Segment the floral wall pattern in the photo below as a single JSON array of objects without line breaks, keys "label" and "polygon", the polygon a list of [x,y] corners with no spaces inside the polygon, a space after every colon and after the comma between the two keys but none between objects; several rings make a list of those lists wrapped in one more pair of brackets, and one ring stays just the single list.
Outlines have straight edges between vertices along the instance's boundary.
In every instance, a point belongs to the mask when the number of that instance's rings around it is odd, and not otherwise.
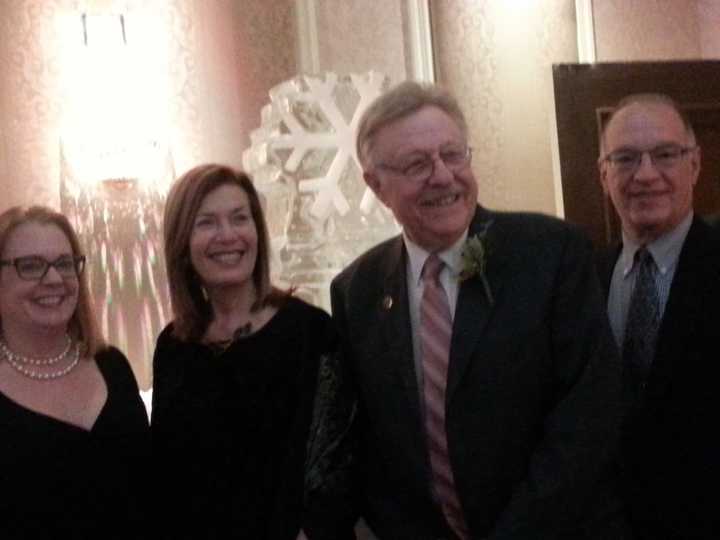
[{"label": "floral wall pattern", "polygon": [[521,2],[456,0],[452,2],[431,2],[435,59],[438,81],[451,89],[456,95],[468,118],[471,143],[474,147],[473,166],[479,182],[479,199],[487,206],[502,209],[525,209],[555,213],[550,137],[550,119],[553,114],[551,67],[552,62],[577,62],[576,29],[573,0],[539,0],[532,2]]},{"label": "floral wall pattern", "polygon": [[620,0],[596,0],[593,4],[598,61],[661,60],[697,59],[701,57],[699,37],[700,21],[698,17],[699,2],[683,0],[635,0],[631,2]]},{"label": "floral wall pattern", "polygon": [[720,59],[720,3],[716,0],[699,0],[697,9],[698,11],[698,19],[700,22],[700,41],[701,57],[705,59]]},{"label": "floral wall pattern", "polygon": [[317,17],[319,59],[321,71],[332,71],[340,75],[346,75],[374,70],[388,75],[394,84],[406,79],[406,60],[402,0],[379,2],[343,0],[317,0],[315,9]]}]

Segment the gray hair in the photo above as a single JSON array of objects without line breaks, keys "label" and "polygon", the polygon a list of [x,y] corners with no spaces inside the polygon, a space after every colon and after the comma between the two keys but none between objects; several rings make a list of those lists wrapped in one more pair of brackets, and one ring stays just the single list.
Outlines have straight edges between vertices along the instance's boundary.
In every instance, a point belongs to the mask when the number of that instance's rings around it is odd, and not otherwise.
[{"label": "gray hair", "polygon": [[356,141],[356,151],[359,160],[365,170],[369,165],[369,156],[372,149],[375,136],[380,129],[397,120],[407,117],[426,106],[435,106],[450,116],[460,129],[463,137],[467,138],[467,123],[463,113],[455,98],[445,89],[437,85],[412,81],[406,81],[397,85],[376,99],[363,114],[358,125]]}]

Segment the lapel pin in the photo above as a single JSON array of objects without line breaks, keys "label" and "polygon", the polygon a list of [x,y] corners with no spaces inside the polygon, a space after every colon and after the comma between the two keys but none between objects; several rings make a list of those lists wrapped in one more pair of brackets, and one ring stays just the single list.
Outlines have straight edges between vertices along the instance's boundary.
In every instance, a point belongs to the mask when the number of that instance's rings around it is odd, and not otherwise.
[{"label": "lapel pin", "polygon": [[387,310],[391,309],[393,304],[393,300],[391,296],[387,295],[383,298],[382,303],[382,305],[383,309]]}]

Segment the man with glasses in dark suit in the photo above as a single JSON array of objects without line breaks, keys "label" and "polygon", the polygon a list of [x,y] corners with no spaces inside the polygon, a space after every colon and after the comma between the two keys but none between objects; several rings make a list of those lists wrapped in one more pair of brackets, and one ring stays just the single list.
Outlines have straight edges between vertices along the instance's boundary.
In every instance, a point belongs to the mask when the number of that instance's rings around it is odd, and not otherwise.
[{"label": "man with glasses in dark suit", "polygon": [[617,540],[625,538],[608,466],[616,447],[619,422],[620,368],[604,308],[588,239],[563,221],[535,214],[493,212],[478,205],[466,121],[455,99],[438,87],[406,82],[377,98],[358,123],[357,150],[367,184],[403,227],[403,233],[364,253],[331,283],[332,312],[342,334],[344,359],[358,392],[358,473],[360,513],[380,540],[491,539],[530,539]]},{"label": "man with glasses in dark suit", "polygon": [[718,437],[720,358],[717,345],[720,328],[720,243],[719,233],[693,214],[693,192],[699,175],[701,154],[690,122],[672,99],[661,94],[636,94],[621,100],[605,127],[602,137],[599,165],[602,186],[617,211],[622,225],[622,243],[614,247],[606,258],[603,272],[608,292],[608,313],[615,338],[622,352],[626,385],[624,399],[628,411],[622,438],[625,489],[633,530],[638,540],[720,538],[716,506],[720,449],[715,441]]}]

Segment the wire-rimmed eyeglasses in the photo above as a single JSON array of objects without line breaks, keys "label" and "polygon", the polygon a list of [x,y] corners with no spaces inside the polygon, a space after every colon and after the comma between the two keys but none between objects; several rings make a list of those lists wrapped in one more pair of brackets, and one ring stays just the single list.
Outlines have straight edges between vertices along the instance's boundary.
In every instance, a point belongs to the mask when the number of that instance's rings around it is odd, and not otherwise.
[{"label": "wire-rimmed eyeglasses", "polygon": [[617,171],[623,173],[633,172],[639,168],[644,154],[648,155],[654,167],[663,170],[674,168],[686,154],[694,150],[697,146],[683,146],[671,144],[658,146],[647,150],[627,149],[621,149],[609,153],[601,160],[608,163]]},{"label": "wire-rimmed eyeglasses", "polygon": [[436,158],[430,154],[413,154],[404,160],[396,164],[379,163],[376,166],[402,176],[413,183],[422,183],[431,177],[435,171],[436,159],[441,160],[447,169],[453,172],[460,170],[470,163],[472,155],[472,148],[468,146],[454,146],[445,148],[439,151]]},{"label": "wire-rimmed eyeglasses", "polygon": [[54,268],[62,278],[71,278],[79,276],[82,272],[84,268],[86,259],[84,255],[73,256],[67,255],[62,255],[53,261],[49,261],[42,256],[34,255],[30,255],[7,260],[0,260],[0,266],[14,266],[19,277],[22,279],[30,281],[40,281],[45,277],[50,267]]}]

